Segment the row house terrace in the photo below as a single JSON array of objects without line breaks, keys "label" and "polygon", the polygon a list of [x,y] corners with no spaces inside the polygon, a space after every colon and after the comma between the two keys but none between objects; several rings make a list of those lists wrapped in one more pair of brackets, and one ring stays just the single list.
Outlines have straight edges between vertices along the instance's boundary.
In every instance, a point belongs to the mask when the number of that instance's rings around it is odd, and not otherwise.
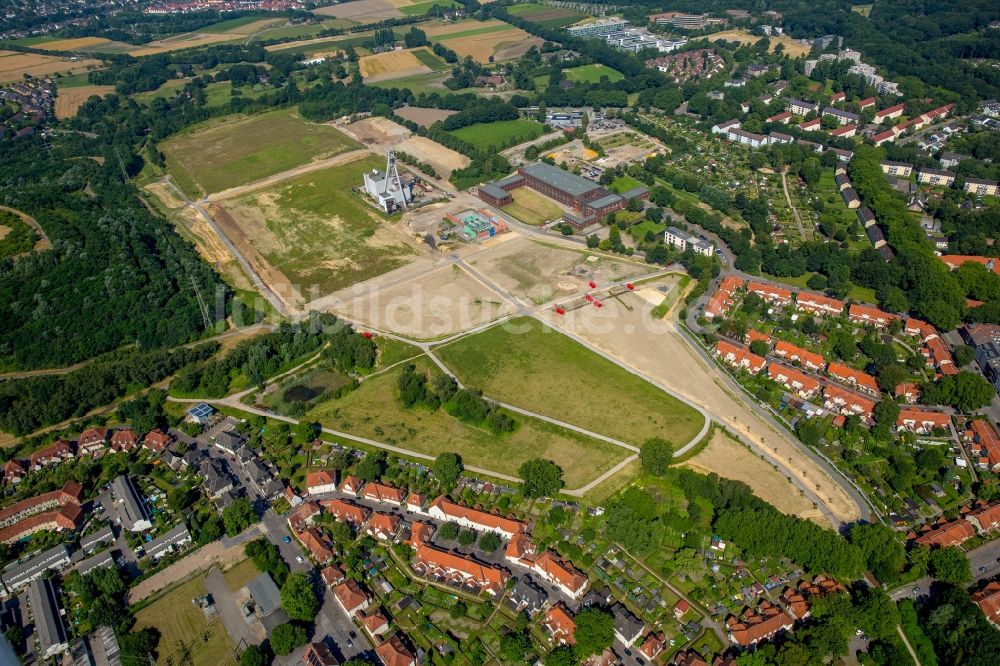
[{"label": "row house terrace", "polygon": [[867,423],[871,423],[874,410],[876,405],[874,400],[832,384],[827,384],[824,388],[824,407],[846,415],[856,415],[860,417]]},{"label": "row house terrace", "polygon": [[821,316],[837,316],[841,314],[845,305],[843,301],[822,295],[808,292],[798,292],[795,305],[797,309]]},{"label": "row house terrace", "polygon": [[494,597],[500,595],[510,576],[507,571],[456,553],[445,551],[426,545],[421,545],[416,549],[412,566],[415,573],[426,578],[438,580],[467,589],[477,594],[483,590]]},{"label": "row house terrace", "polygon": [[879,393],[879,388],[876,380],[873,376],[866,373],[836,362],[831,362],[827,369],[828,374],[835,379],[870,395],[878,397]]},{"label": "row house terrace", "polygon": [[460,526],[482,531],[491,531],[508,538],[518,533],[525,531],[527,527],[524,523],[513,518],[509,518],[453,502],[442,496],[438,496],[431,504],[427,512],[429,516],[443,522],[457,522]]},{"label": "row house terrace", "polygon": [[864,325],[870,325],[880,328],[887,326],[898,318],[894,315],[883,311],[875,307],[857,304],[850,304],[848,311],[848,317],[851,322]]},{"label": "row house terrace", "polygon": [[402,505],[406,495],[405,491],[386,484],[371,482],[364,486],[361,491],[360,497],[366,500],[391,504],[395,506],[400,506]]},{"label": "row house terrace", "polygon": [[576,626],[573,618],[566,607],[560,602],[553,605],[547,612],[541,624],[542,627],[550,637],[553,645],[575,645],[575,632]]},{"label": "row house terrace", "polygon": [[734,276],[728,276],[723,279],[715,293],[709,299],[705,307],[704,314],[707,319],[712,319],[723,316],[728,313],[734,304],[737,292],[744,287],[744,281]]},{"label": "row house terrace", "polygon": [[778,341],[774,347],[774,354],[790,361],[794,361],[811,370],[820,371],[826,367],[826,362],[822,355],[807,350],[785,341]]},{"label": "row house terrace", "polygon": [[755,294],[767,301],[775,305],[784,306],[789,304],[792,299],[792,294],[791,290],[764,282],[754,281],[749,281],[747,285],[747,291]]},{"label": "row house terrace", "polygon": [[965,433],[964,437],[969,446],[971,455],[975,458],[979,467],[993,471],[1000,470],[1000,437],[994,427],[987,421],[983,419],[978,419],[971,422]]},{"label": "row house terrace", "polygon": [[953,357],[950,350],[942,338],[935,337],[928,340],[921,351],[925,358],[928,365],[936,368],[941,375],[953,375],[958,373],[958,369],[954,363]]},{"label": "row house terrace", "polygon": [[815,379],[804,373],[796,369],[772,361],[768,366],[768,374],[770,379],[782,385],[788,390],[792,391],[802,398],[808,398],[816,394],[820,387],[820,383]]},{"label": "row house terrace", "polygon": [[726,623],[730,638],[735,644],[745,648],[769,639],[782,632],[792,630],[795,621],[786,612],[770,602],[765,600],[760,603],[757,609],[746,608],[739,617],[731,615],[726,619]]},{"label": "row house terrace", "polygon": [[534,545],[525,533],[513,535],[505,550],[505,559],[512,564],[528,568],[542,578],[554,585],[570,598],[579,599],[585,592],[589,582],[588,578],[570,563],[563,560],[549,549],[538,555]]},{"label": "row house terrace", "polygon": [[726,340],[719,340],[716,344],[715,352],[720,359],[726,363],[732,366],[745,369],[752,374],[759,374],[764,368],[766,364],[766,359],[749,351],[746,347],[732,343]]},{"label": "row house terrace", "polygon": [[948,428],[950,424],[950,416],[944,412],[912,408],[901,408],[897,423],[897,429],[909,430],[918,434],[926,434],[936,430],[943,430]]}]

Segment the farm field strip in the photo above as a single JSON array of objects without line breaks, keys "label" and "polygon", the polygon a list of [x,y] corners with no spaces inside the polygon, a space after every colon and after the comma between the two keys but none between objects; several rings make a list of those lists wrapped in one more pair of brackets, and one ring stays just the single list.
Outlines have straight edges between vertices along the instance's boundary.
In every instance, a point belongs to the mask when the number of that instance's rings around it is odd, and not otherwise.
[{"label": "farm field strip", "polygon": [[0,83],[15,81],[22,79],[25,74],[37,77],[42,77],[58,73],[76,73],[98,68],[103,65],[102,61],[94,59],[87,59],[71,61],[63,57],[0,50]]}]

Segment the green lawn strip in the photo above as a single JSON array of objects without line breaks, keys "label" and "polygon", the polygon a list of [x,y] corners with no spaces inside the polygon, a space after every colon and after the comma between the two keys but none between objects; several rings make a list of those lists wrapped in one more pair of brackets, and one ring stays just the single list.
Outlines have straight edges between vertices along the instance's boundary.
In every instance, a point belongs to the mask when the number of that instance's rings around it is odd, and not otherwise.
[{"label": "green lawn strip", "polygon": [[[466,385],[481,388],[487,396],[636,445],[652,437],[663,437],[682,447],[701,429],[703,419],[699,413],[679,400],[564,335],[533,319],[523,317],[441,346],[435,353]],[[614,387],[597,395],[591,392],[598,387]]]},{"label": "green lawn strip", "polygon": [[644,186],[643,183],[632,177],[627,175],[617,177],[613,180],[609,188],[613,193],[620,194],[632,189]]},{"label": "green lawn strip", "polygon": [[168,167],[189,195],[216,192],[275,174],[316,159],[326,158],[361,147],[358,143],[331,126],[308,123],[294,109],[283,109],[252,116],[233,115],[196,125],[158,145],[166,156]]},{"label": "green lawn strip", "polygon": [[566,78],[572,81],[576,81],[588,83],[598,83],[603,77],[607,77],[610,82],[614,82],[623,79],[624,75],[620,72],[610,67],[604,66],[597,64],[591,64],[564,70]]},{"label": "green lawn strip", "polygon": [[[397,383],[403,367],[366,379],[358,388],[339,399],[320,404],[307,414],[307,418],[320,422],[323,426],[433,456],[445,451],[458,452],[466,465],[477,466],[503,474],[516,475],[519,465],[526,460],[538,457],[551,459],[562,467],[567,488],[582,486],[626,457],[629,453],[619,447],[519,414],[512,415],[519,425],[515,432],[498,437],[484,429],[464,423],[441,410],[432,411],[420,408],[407,409],[397,400]],[[415,359],[414,365],[431,378],[441,373],[428,358]]]},{"label": "green lawn strip", "polygon": [[435,6],[439,7],[444,11],[457,7],[458,3],[453,0],[433,0],[430,2],[425,2],[407,6],[403,6],[398,8],[401,12],[408,16],[423,16]]},{"label": "green lawn strip", "polygon": [[198,33],[204,33],[219,34],[245,26],[265,19],[274,18],[270,16],[262,14],[259,15],[239,17],[204,26],[194,31]]},{"label": "green lawn strip", "polygon": [[505,30],[515,27],[509,24],[502,24],[500,25],[490,25],[463,31],[432,36],[428,37],[431,42],[444,42],[449,40],[461,38]]},{"label": "green lawn strip", "polygon": [[413,55],[423,64],[435,71],[442,71],[450,68],[450,66],[429,50],[425,48],[421,48],[413,50]]},{"label": "green lawn strip", "polygon": [[[383,158],[371,156],[342,165],[302,175],[266,189],[227,202],[226,208],[241,225],[259,227],[263,222],[274,241],[258,240],[261,253],[294,284],[310,288],[314,286],[322,293],[328,293],[369,279],[404,265],[413,252],[409,245],[382,229],[388,222],[372,207],[350,189],[361,182],[363,172],[384,166]],[[271,203],[265,207],[260,204],[265,199]]]},{"label": "green lawn strip", "polygon": [[517,139],[519,143],[537,138],[544,132],[544,126],[536,121],[521,119],[482,123],[478,123],[450,131],[452,135],[475,146],[479,150],[497,149],[508,146],[511,140]]}]

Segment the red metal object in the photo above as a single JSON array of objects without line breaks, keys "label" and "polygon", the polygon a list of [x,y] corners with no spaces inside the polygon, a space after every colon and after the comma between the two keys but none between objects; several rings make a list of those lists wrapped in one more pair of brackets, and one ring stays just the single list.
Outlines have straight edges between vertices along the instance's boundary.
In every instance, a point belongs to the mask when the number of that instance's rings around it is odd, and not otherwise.
[{"label": "red metal object", "polygon": [[585,297],[585,299],[589,302],[594,302],[594,298],[592,295],[588,294]]},{"label": "red metal object", "polygon": [[565,310],[561,307],[556,307],[555,311],[560,315],[564,315],[565,314]]},{"label": "red metal object", "polygon": [[363,337],[364,337],[367,339],[371,339],[373,338],[373,334],[371,332],[367,332],[367,331],[362,333]]},{"label": "red metal object", "polygon": [[634,284],[632,283],[627,283],[627,285],[626,285],[629,290],[634,290]]},{"label": "red metal object", "polygon": [[594,281],[590,281],[589,284],[590,288],[594,288],[596,287],[596,283]]},{"label": "red metal object", "polygon": [[599,301],[595,301],[594,304],[596,308],[600,308],[603,307],[603,303]]}]

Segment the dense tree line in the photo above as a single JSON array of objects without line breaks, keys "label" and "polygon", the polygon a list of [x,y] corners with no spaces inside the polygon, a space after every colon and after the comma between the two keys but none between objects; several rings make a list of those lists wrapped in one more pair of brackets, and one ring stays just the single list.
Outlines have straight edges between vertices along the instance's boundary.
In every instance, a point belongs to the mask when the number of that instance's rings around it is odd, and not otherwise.
[{"label": "dense tree line", "polygon": [[[180,372],[171,384],[171,390],[177,393],[205,397],[221,397],[227,394],[234,380],[241,380],[247,386],[259,386],[293,362],[319,350],[328,339],[327,330],[333,330],[335,338],[339,338],[344,330],[336,316],[312,312],[305,322],[295,324],[283,322],[275,331],[240,342],[223,357],[199,366],[191,366]],[[374,363],[374,351],[365,345],[365,350],[355,349],[353,344],[340,340],[336,349],[329,349],[330,357],[340,362],[358,362],[357,352],[361,351],[364,355],[363,362],[370,368]]]},{"label": "dense tree line", "polygon": [[432,388],[426,374],[419,372],[413,364],[407,364],[397,380],[398,399],[407,408],[422,407],[433,410],[443,407],[448,414],[464,422],[487,429],[497,436],[515,431],[518,423],[505,411],[492,402],[483,397],[481,391],[468,388],[460,388],[454,378],[445,374],[436,375]]},{"label": "dense tree line", "polygon": [[41,427],[84,415],[94,408],[108,404],[128,393],[162,380],[180,369],[210,357],[219,347],[214,343],[208,343],[189,349],[184,348],[174,351],[161,350],[137,353],[124,353],[110,360],[98,360],[64,375],[38,376],[0,382],[0,429],[19,435],[27,434]]}]

